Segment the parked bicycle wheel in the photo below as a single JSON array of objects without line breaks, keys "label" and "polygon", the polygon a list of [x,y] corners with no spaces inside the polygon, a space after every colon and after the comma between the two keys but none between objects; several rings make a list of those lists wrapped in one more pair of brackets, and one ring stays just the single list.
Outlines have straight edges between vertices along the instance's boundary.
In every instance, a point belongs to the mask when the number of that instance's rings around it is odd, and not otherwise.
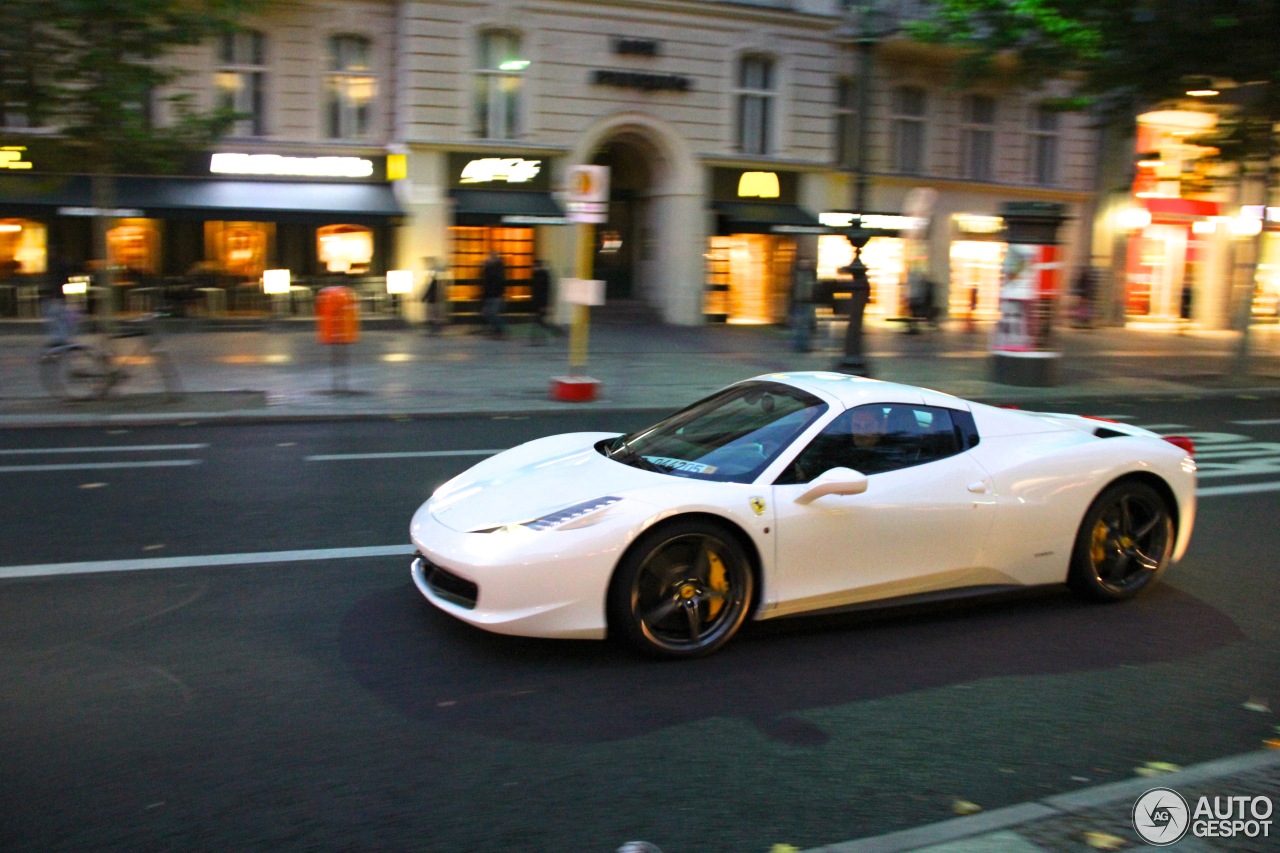
[{"label": "parked bicycle wheel", "polygon": [[110,388],[113,372],[111,361],[105,353],[95,348],[79,344],[70,344],[45,354],[41,359],[41,377],[47,391],[70,400],[86,400],[102,398]]}]

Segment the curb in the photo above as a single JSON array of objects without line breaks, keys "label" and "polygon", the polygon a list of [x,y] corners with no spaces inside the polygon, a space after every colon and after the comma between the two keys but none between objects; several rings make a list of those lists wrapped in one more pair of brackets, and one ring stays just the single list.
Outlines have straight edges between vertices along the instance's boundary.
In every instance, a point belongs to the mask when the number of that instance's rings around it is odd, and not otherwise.
[{"label": "curb", "polygon": [[[301,411],[285,407],[272,412],[271,408],[210,411],[137,412],[65,414],[43,413],[13,415],[0,414],[0,429],[135,426],[170,426],[195,422],[204,424],[301,423],[419,419],[455,419],[481,417],[527,417],[588,412],[670,412],[673,407],[649,403],[611,403],[607,400],[584,402],[566,402],[547,400],[542,406],[517,406],[509,409],[466,405],[429,409],[403,406],[383,409],[371,407],[361,409]],[[1086,388],[1074,389],[1059,386],[1053,394],[1039,394],[1014,385],[1008,392],[954,395],[970,401],[991,404],[1033,404],[1048,412],[1055,401],[1086,398],[1107,399],[1133,396],[1132,388],[1108,392]],[[1274,386],[1244,386],[1236,388],[1202,388],[1188,385],[1174,388],[1161,388],[1142,393],[1146,397],[1176,397],[1185,396],[1216,397],[1246,394],[1278,394],[1280,390]]]},{"label": "curb", "polygon": [[877,836],[810,849],[803,853],[904,853],[1008,829],[1045,818],[1069,816],[1081,811],[1117,802],[1126,802],[1126,811],[1140,795],[1154,786],[1186,787],[1207,781],[1254,771],[1280,767],[1280,750],[1262,750],[1202,763],[1154,778],[1136,777],[986,812]]}]

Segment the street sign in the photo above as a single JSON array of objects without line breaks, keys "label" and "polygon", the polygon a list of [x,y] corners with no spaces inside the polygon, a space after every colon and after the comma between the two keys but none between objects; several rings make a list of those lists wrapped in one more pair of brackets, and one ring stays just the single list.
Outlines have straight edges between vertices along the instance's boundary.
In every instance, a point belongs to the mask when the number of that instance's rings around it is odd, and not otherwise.
[{"label": "street sign", "polygon": [[609,168],[605,166],[575,165],[568,170],[565,203],[569,221],[576,223],[599,224],[607,222],[607,208],[609,192]]}]

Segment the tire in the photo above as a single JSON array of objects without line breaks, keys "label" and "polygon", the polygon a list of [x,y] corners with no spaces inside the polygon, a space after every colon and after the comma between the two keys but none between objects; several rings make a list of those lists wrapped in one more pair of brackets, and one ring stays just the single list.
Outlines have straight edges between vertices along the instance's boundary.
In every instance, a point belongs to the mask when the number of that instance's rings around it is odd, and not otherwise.
[{"label": "tire", "polygon": [[721,525],[701,520],[679,520],[663,525],[642,536],[621,560],[610,587],[607,604],[610,636],[649,656],[671,659],[693,658],[710,653],[731,640],[745,620],[755,595],[755,580],[748,558],[735,537]]},{"label": "tire", "polygon": [[80,401],[103,398],[110,386],[112,368],[109,358],[99,350],[81,345],[73,345],[65,347],[61,352],[43,357],[41,364],[41,374],[47,389],[72,401]]},{"label": "tire", "polygon": [[1099,601],[1117,601],[1131,598],[1153,583],[1169,565],[1175,541],[1174,525],[1169,505],[1164,497],[1149,485],[1136,481],[1121,481],[1104,490],[1086,512],[1075,541],[1068,576],[1068,586],[1081,597]]}]

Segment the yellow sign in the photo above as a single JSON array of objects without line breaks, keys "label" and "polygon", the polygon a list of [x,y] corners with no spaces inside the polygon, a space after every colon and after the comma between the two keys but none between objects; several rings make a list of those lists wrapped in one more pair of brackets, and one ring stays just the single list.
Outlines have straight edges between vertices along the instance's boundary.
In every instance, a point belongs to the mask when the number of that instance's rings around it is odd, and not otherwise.
[{"label": "yellow sign", "polygon": [[780,194],[779,180],[777,174],[773,172],[744,171],[739,180],[737,195],[742,198],[778,198]]},{"label": "yellow sign", "polygon": [[32,169],[33,165],[30,161],[23,160],[23,154],[27,150],[25,146],[4,146],[0,148],[0,169],[15,170],[28,170]]}]

